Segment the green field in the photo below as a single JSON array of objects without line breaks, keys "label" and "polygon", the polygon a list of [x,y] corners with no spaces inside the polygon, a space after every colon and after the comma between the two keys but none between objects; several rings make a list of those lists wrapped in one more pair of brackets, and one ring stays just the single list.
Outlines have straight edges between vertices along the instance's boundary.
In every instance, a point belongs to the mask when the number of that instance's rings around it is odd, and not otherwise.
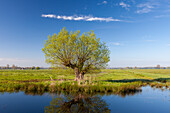
[{"label": "green field", "polygon": [[170,83],[170,70],[168,69],[114,69],[104,69],[100,71],[102,72],[96,73],[92,73],[86,74],[84,80],[78,82],[74,81],[75,76],[73,71],[64,69],[54,69],[52,70],[0,70],[0,91],[3,92],[9,92],[22,90],[23,91],[38,91],[42,92],[47,91],[87,91],[91,91],[104,92],[109,91],[118,92],[128,90],[134,90],[139,87],[145,85],[149,84],[153,86],[161,88],[164,86],[169,89]]}]

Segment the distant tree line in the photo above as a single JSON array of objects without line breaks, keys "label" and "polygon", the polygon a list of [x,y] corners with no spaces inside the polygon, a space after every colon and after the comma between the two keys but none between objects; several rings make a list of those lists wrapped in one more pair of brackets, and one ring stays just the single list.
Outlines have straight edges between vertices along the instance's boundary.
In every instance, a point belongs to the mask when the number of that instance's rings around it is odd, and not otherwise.
[{"label": "distant tree line", "polygon": [[44,68],[40,67],[42,68],[33,66],[31,67],[22,67],[14,65],[14,63],[10,68],[10,65],[8,64],[5,66],[0,66],[0,69],[20,69],[21,70],[30,69],[35,70],[33,69],[37,70],[42,69],[47,69],[45,68]]},{"label": "distant tree line", "polygon": [[123,67],[111,68],[107,68],[110,69],[170,69],[170,67],[162,67],[159,65],[158,65],[154,67],[135,67],[137,66],[133,67]]}]

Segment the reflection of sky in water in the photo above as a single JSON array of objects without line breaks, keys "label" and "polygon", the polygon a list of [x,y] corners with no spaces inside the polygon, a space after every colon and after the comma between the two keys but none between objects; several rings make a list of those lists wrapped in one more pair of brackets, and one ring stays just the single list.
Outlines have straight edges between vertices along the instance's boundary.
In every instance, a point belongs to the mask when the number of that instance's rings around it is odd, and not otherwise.
[{"label": "reflection of sky in water", "polygon": [[[169,90],[165,90],[163,91],[160,89],[153,89],[149,87],[143,87],[141,93],[136,93],[135,95],[131,95],[123,97],[116,95],[105,95],[100,99],[102,100],[108,104],[109,109],[111,109],[111,112],[120,113],[169,113],[170,111],[170,95]],[[36,95],[34,96],[30,95],[26,95],[22,92],[18,92],[20,93],[13,93],[9,94],[9,93],[0,94],[0,113],[40,113],[44,112],[44,108],[47,106],[50,106],[50,102],[52,102],[52,98],[55,97],[59,97],[59,96],[54,96],[54,94],[50,95],[47,93],[43,94],[42,96]],[[64,95],[60,95],[60,97],[61,97],[65,99],[66,98],[62,96]]]},{"label": "reflection of sky in water", "polygon": [[142,93],[139,93],[133,96],[127,96],[124,98],[119,97],[121,96],[113,96],[115,95],[107,96],[103,96],[103,99],[109,104],[109,108],[113,111],[117,113],[169,113],[170,111],[170,97],[169,90],[165,90],[163,91],[160,89],[152,89],[149,87],[143,87],[142,89]]}]

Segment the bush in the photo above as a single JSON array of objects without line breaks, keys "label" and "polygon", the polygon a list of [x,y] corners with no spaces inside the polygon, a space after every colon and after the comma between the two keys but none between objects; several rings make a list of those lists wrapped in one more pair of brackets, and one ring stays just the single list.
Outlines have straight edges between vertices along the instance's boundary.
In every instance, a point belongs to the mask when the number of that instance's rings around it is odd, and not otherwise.
[{"label": "bush", "polygon": [[36,70],[39,70],[40,68],[41,67],[36,67]]}]

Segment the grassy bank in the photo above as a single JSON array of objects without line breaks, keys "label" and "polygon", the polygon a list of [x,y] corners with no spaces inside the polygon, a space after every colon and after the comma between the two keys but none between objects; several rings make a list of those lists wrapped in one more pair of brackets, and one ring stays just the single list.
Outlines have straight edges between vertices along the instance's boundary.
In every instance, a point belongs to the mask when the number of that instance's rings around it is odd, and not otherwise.
[{"label": "grassy bank", "polygon": [[61,91],[68,92],[84,92],[89,93],[100,92],[102,93],[111,92],[115,94],[118,94],[131,93],[140,91],[140,87],[146,85],[150,85],[153,87],[161,88],[166,87],[164,88],[169,88],[170,84],[170,70],[166,69],[144,69],[146,70],[136,69],[132,70],[106,69],[103,70],[99,73],[92,73],[86,74],[84,79],[83,81],[75,82],[74,80],[75,76],[73,71],[69,70],[61,70],[54,69],[56,70],[0,70],[0,92],[12,92],[22,90],[20,91],[31,92],[35,92],[39,94],[43,94],[45,92],[63,92]]}]

